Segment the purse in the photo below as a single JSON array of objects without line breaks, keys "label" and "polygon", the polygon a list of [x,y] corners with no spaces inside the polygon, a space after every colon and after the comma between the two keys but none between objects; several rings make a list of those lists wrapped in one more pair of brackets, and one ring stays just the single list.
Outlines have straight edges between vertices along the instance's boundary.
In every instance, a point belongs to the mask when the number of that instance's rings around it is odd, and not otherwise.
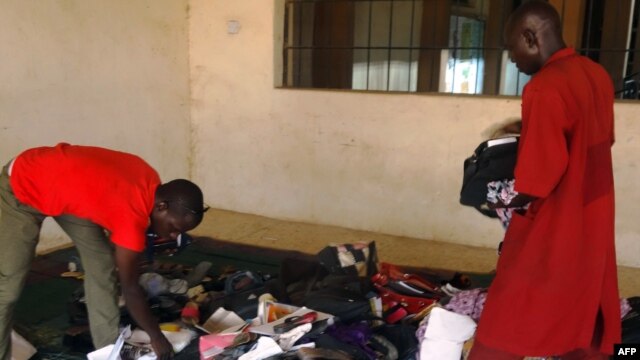
[{"label": "purse", "polygon": [[460,204],[473,207],[483,214],[490,217],[497,217],[494,211],[481,207],[487,203],[487,183],[498,180],[510,180],[514,178],[514,170],[517,158],[519,135],[493,139],[482,142],[475,150],[471,156],[464,160],[463,169],[463,180],[460,195]]},{"label": "purse", "polygon": [[404,311],[400,313],[406,315],[413,314],[417,314],[438,301],[446,295],[439,286],[421,276],[405,272],[403,269],[395,265],[387,263],[380,263],[380,271],[371,278],[374,287],[381,298],[383,306],[389,312],[391,311],[396,313],[392,321],[387,317],[385,317],[388,322],[397,322],[397,314],[396,310],[401,307]]},{"label": "purse", "polygon": [[359,277],[370,277],[378,271],[377,267],[378,259],[375,241],[366,243],[360,242],[353,244],[344,244],[330,245],[321,250],[317,255],[319,262],[328,270],[330,274],[343,275],[347,275]]}]

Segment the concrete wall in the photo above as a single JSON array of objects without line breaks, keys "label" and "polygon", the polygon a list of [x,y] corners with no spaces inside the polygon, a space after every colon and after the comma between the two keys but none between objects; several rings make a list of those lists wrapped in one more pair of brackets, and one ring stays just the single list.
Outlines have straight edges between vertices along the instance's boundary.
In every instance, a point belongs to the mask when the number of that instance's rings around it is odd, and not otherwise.
[{"label": "concrete wall", "polygon": [[[143,157],[158,170],[163,179],[189,176],[189,82],[187,21],[188,5],[186,0],[3,0],[0,6],[0,121],[0,162],[4,164],[25,148],[65,142],[102,146],[135,153]],[[39,250],[49,248],[66,241],[55,227],[46,223]]]},{"label": "concrete wall", "polygon": [[[194,179],[203,185],[207,200],[214,207],[280,218],[474,245],[495,247],[503,235],[500,224],[458,204],[463,159],[468,156],[482,138],[482,132],[493,124],[519,115],[520,98],[496,98],[277,89],[274,85],[278,80],[283,2],[258,0],[190,0],[190,38]],[[635,219],[640,193],[634,185],[640,174],[637,162],[640,124],[635,117],[640,108],[638,103],[621,103],[616,106],[618,138],[614,156],[617,187],[617,240],[620,265],[640,266],[640,222]],[[238,34],[227,33],[227,22],[231,20],[239,21],[241,28]]]}]

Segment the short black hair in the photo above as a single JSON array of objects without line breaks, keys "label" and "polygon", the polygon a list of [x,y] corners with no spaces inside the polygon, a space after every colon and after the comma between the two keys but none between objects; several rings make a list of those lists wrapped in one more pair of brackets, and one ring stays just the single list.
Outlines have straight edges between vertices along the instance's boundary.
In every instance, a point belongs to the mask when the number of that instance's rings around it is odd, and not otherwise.
[{"label": "short black hair", "polygon": [[202,190],[194,183],[185,179],[175,179],[159,186],[156,191],[156,201],[162,201],[167,203],[170,211],[181,216],[191,218],[195,226],[201,222],[204,214],[209,209],[204,204]]}]

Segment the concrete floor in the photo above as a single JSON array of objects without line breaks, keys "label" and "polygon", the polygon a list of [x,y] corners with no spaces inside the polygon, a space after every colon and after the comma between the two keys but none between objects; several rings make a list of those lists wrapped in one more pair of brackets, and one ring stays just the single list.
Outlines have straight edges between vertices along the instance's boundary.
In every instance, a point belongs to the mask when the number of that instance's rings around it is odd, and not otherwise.
[{"label": "concrete floor", "polygon": [[[210,237],[220,240],[271,248],[299,251],[314,254],[318,252],[327,245],[333,243],[351,243],[359,241],[376,241],[379,259],[393,264],[444,269],[465,272],[489,272],[494,270],[497,258],[495,249],[466,246],[441,242],[382,234],[336,227],[278,220],[265,217],[215,209],[211,209],[206,215],[202,224],[193,231],[193,235]],[[618,267],[618,271],[621,297],[640,296],[640,268]]]}]

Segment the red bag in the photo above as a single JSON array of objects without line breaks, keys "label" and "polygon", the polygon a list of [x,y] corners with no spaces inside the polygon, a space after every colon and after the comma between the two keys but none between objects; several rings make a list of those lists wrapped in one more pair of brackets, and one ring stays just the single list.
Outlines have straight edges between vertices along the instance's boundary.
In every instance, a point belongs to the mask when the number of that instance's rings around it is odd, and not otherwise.
[{"label": "red bag", "polygon": [[379,263],[380,271],[371,278],[374,286],[381,298],[384,308],[389,309],[399,306],[405,309],[407,314],[414,314],[418,313],[439,300],[447,294],[442,292],[438,286],[426,279],[417,275],[404,272],[400,267],[386,263]]}]

